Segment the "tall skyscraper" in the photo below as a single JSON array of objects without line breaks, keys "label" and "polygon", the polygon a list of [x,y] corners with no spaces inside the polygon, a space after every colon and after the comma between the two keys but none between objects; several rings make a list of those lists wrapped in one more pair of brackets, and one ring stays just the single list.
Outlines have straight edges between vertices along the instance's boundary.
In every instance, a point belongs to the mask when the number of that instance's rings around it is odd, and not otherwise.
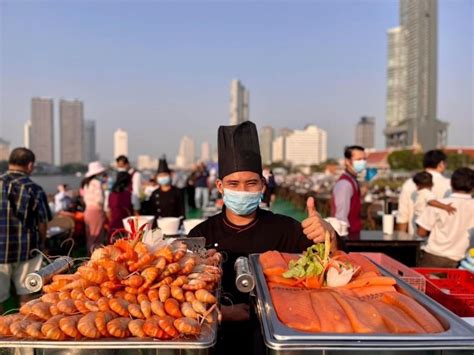
[{"label": "tall skyscraper", "polygon": [[128,133],[124,130],[120,128],[114,132],[114,159],[121,155],[129,156],[128,155]]},{"label": "tall skyscraper", "polygon": [[7,141],[1,138],[0,139],[0,161],[8,160],[9,159],[10,149],[10,142]]},{"label": "tall skyscraper", "polygon": [[186,169],[190,168],[194,164],[195,160],[195,148],[194,141],[191,137],[187,136],[183,136],[180,142],[179,153],[176,159],[176,166]]},{"label": "tall skyscraper", "polygon": [[37,162],[42,162],[50,164],[54,164],[54,141],[53,100],[48,98],[42,98],[36,97],[31,100],[31,134],[30,139],[31,149],[35,154]]},{"label": "tall skyscraper", "polygon": [[261,154],[262,158],[262,163],[266,165],[271,164],[273,160],[272,159],[272,145],[274,137],[274,129],[270,126],[265,126],[261,128],[260,133],[259,141]]},{"label": "tall skyscraper", "polygon": [[231,81],[230,100],[230,125],[236,125],[249,120],[249,91],[243,86],[239,80],[235,79]]},{"label": "tall skyscraper", "polygon": [[279,135],[278,137],[273,140],[272,145],[272,161],[275,162],[286,162],[286,138],[293,133],[293,130],[286,128],[280,130]]},{"label": "tall skyscraper", "polygon": [[86,120],[84,124],[84,162],[87,163],[98,160],[96,150],[96,132],[95,121],[90,120]]},{"label": "tall skyscraper", "polygon": [[375,118],[371,117],[363,116],[357,124],[356,128],[355,139],[356,144],[362,146],[367,149],[371,149],[375,146],[374,142],[375,138]]},{"label": "tall skyscraper", "polygon": [[83,102],[78,100],[69,101],[61,99],[59,102],[60,128],[60,143],[61,153],[60,155],[61,165],[73,163],[84,163],[84,111]]},{"label": "tall skyscraper", "polygon": [[31,146],[31,121],[27,121],[24,126],[23,133],[23,146],[26,148],[30,148]]},{"label": "tall skyscraper", "polygon": [[304,130],[296,130],[286,138],[286,161],[295,166],[299,165],[308,166],[322,163],[327,160],[327,132],[314,125],[307,125]]},{"label": "tall skyscraper", "polygon": [[420,146],[424,151],[446,145],[448,124],[437,119],[437,0],[400,0],[400,27],[388,31],[389,46],[388,67],[387,114],[387,126],[385,130],[386,142],[387,147],[409,147]]},{"label": "tall skyscraper", "polygon": [[201,143],[201,150],[200,161],[204,162],[208,162],[211,161],[211,146],[209,142],[205,141]]}]

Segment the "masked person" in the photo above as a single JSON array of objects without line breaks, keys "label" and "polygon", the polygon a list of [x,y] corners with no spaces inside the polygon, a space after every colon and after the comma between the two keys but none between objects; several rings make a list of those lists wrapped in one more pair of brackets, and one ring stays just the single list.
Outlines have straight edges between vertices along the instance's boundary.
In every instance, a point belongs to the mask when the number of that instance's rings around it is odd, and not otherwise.
[{"label": "masked person", "polygon": [[349,234],[356,234],[360,232],[362,228],[361,215],[361,190],[357,178],[358,174],[362,173],[366,168],[366,157],[364,147],[354,145],[345,148],[344,154],[345,160],[345,170],[335,185],[332,194],[332,216],[343,222],[347,223]]},{"label": "masked person", "polygon": [[289,217],[262,210],[258,207],[263,195],[265,187],[262,174],[262,166],[257,129],[252,122],[247,121],[235,126],[220,126],[218,132],[218,151],[219,173],[215,186],[223,196],[224,205],[221,213],[211,217],[190,231],[189,237],[205,237],[208,247],[214,247],[226,255],[223,267],[222,291],[223,296],[221,301],[223,321],[220,330],[216,353],[221,354],[227,353],[252,354],[258,353],[262,349],[249,340],[259,338],[258,320],[252,319],[249,310],[249,296],[238,291],[235,285],[234,263],[238,257],[273,250],[296,253],[304,250],[315,242],[323,241],[327,231],[335,243],[335,233],[331,226],[321,219],[314,206],[312,197],[308,202],[309,217],[301,223]]},{"label": "masked person", "polygon": [[158,188],[154,190],[149,199],[149,206],[150,210],[149,213],[155,215],[155,217],[176,217],[185,216],[184,200],[178,188],[177,188],[171,184],[171,171],[168,166],[166,159],[163,158],[159,160],[159,165],[157,173],[157,178]]}]

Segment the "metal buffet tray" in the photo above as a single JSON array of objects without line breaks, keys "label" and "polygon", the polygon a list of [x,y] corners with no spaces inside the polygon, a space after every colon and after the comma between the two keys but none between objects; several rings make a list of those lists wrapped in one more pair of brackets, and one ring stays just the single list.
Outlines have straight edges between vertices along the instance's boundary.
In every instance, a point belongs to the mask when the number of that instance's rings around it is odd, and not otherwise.
[{"label": "metal buffet tray", "polygon": [[290,351],[313,350],[386,350],[394,351],[401,350],[474,349],[474,328],[457,316],[382,267],[377,265],[383,274],[393,277],[397,280],[397,285],[409,295],[415,299],[433,314],[447,330],[443,333],[406,335],[388,334],[366,334],[310,333],[294,330],[284,325],[277,317],[262,269],[258,260],[260,254],[253,254],[249,256],[251,267],[256,279],[257,310],[262,328],[265,343],[270,349]]}]

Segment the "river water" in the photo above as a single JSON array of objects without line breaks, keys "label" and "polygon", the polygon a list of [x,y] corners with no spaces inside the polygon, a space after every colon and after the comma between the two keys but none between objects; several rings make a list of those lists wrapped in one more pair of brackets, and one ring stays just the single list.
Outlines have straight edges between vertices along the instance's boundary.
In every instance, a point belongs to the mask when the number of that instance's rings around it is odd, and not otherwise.
[{"label": "river water", "polygon": [[81,181],[82,181],[83,177],[78,177],[74,175],[34,175],[30,177],[34,182],[41,186],[48,195],[53,194],[57,192],[57,186],[60,184],[66,184],[72,189],[79,189]]}]

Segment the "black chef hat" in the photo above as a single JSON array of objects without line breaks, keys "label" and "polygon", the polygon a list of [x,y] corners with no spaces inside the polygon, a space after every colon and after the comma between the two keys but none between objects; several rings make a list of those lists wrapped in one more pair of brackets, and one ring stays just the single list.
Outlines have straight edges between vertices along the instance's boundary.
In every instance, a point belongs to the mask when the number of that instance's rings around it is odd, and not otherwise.
[{"label": "black chef hat", "polygon": [[159,159],[159,163],[157,173],[171,173],[171,171],[168,166],[167,161],[165,157],[163,157]]},{"label": "black chef hat", "polygon": [[220,179],[235,172],[242,171],[249,171],[257,173],[261,176],[262,172],[262,164],[257,129],[255,123],[246,121],[238,125],[230,126],[220,126],[218,132],[218,153],[219,175]]}]

